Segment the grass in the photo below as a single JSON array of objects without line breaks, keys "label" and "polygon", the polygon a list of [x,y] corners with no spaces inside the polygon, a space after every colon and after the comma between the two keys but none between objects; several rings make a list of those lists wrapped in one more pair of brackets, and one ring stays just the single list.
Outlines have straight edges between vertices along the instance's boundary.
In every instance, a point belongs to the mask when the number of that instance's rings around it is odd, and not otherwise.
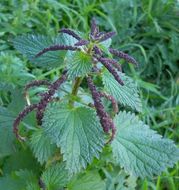
[{"label": "grass", "polygon": [[[128,52],[136,58],[139,62],[139,67],[136,71],[132,66],[124,66],[125,71],[131,75],[136,81],[141,90],[141,95],[143,98],[143,112],[141,116],[146,123],[163,135],[177,142],[179,138],[179,66],[177,65],[179,61],[179,13],[179,3],[174,0],[140,0],[127,0],[123,1],[115,0],[111,1],[105,0],[76,0],[72,1],[68,0],[63,0],[59,1],[55,0],[26,0],[7,0],[0,2],[0,69],[1,75],[0,90],[3,90],[3,83],[7,85],[16,85],[23,86],[28,77],[36,77],[40,78],[54,73],[55,71],[46,72],[39,69],[35,69],[29,62],[15,51],[12,45],[12,40],[15,36],[26,33],[39,33],[49,35],[56,35],[60,27],[69,27],[84,31],[89,30],[89,21],[94,16],[97,20],[101,28],[105,30],[114,30],[118,33],[113,42],[114,47]],[[162,189],[175,190],[179,189],[179,164],[172,169],[170,169],[157,178],[143,180],[139,180],[137,189],[145,190],[150,189],[164,190]],[[0,105],[6,105],[9,101],[4,92],[0,92]],[[20,67],[23,71],[23,73],[26,80],[20,80],[17,73]],[[27,69],[31,72],[32,76],[28,75]]]}]

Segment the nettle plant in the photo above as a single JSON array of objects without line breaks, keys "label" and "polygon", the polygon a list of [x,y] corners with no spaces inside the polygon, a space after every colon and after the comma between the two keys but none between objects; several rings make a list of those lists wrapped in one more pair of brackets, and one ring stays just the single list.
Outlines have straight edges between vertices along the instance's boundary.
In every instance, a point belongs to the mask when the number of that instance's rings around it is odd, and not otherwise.
[{"label": "nettle plant", "polygon": [[[149,176],[158,175],[168,167],[172,167],[179,157],[179,152],[177,148],[171,140],[163,138],[140,120],[134,113],[124,111],[123,106],[138,112],[142,112],[142,106],[137,87],[134,80],[123,73],[119,58],[137,66],[136,60],[124,52],[111,48],[111,37],[115,35],[115,32],[100,32],[98,27],[93,19],[91,23],[91,29],[88,36],[70,29],[61,29],[59,35],[55,38],[47,37],[39,35],[25,35],[17,37],[14,41],[15,48],[27,56],[33,62],[38,66],[49,70],[52,69],[58,70],[61,75],[53,82],[46,80],[39,80],[33,81],[25,86],[25,95],[27,102],[27,106],[18,115],[13,124],[13,130],[18,140],[28,144],[39,162],[47,168],[40,178],[39,184],[43,187],[57,187],[68,187],[69,181],[75,174],[84,170],[88,171],[98,160],[103,159],[105,150],[109,153],[108,157],[108,161],[119,167],[132,176],[143,178]],[[21,121],[32,111],[36,112],[37,127],[24,131],[20,125]],[[37,95],[40,96],[39,102],[31,103],[28,93],[29,88],[42,86],[47,86],[47,90]],[[93,166],[94,168],[98,168],[98,175],[94,180],[100,180],[95,184],[100,184],[106,173],[98,167]],[[119,111],[119,104],[123,110]],[[103,185],[102,187],[96,189],[105,189]]]}]

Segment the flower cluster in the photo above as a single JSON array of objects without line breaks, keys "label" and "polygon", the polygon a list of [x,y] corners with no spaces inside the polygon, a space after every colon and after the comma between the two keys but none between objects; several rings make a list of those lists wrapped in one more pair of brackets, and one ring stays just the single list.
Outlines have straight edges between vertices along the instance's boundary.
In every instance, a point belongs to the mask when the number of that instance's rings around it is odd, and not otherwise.
[{"label": "flower cluster", "polygon": [[28,88],[43,85],[48,85],[48,91],[44,93],[41,97],[41,99],[39,102],[39,103],[26,106],[23,111],[19,113],[19,114],[15,120],[13,124],[13,130],[17,138],[17,139],[21,140],[25,140],[25,138],[19,135],[19,132],[18,127],[20,123],[24,118],[28,114],[33,111],[36,110],[36,114],[37,122],[40,126],[41,125],[44,111],[50,101],[52,101],[54,95],[56,90],[60,87],[62,83],[64,83],[67,78],[67,71],[65,70],[62,74],[62,76],[54,82],[52,84],[48,84],[50,83],[46,81],[33,81],[30,83],[26,85],[25,90],[25,95]]},{"label": "flower cluster", "polygon": [[[93,82],[92,77],[94,75],[100,71],[100,68],[97,67],[97,63],[100,62],[113,76],[116,81],[121,85],[125,85],[117,72],[122,72],[121,66],[118,61],[112,58],[106,58],[105,53],[100,47],[101,42],[103,42],[109,39],[114,36],[117,32],[100,32],[98,26],[93,18],[91,24],[91,30],[88,39],[83,39],[76,33],[72,30],[64,28],[58,32],[64,33],[71,36],[78,41],[73,45],[56,44],[43,49],[35,56],[38,57],[49,51],[65,50],[74,51],[81,51],[91,56],[92,63],[92,73],[88,73],[86,76],[87,82],[92,95],[94,101],[94,105],[102,127],[105,133],[113,132],[110,140],[112,140],[115,134],[115,127],[112,119],[109,115],[105,110],[100,97],[104,97],[111,101],[113,109],[116,114],[118,111],[118,106],[114,98],[110,96],[103,92],[99,92]],[[39,103],[27,106],[19,115],[14,122],[14,131],[17,137],[17,138],[21,139],[18,132],[18,126],[21,120],[31,111],[36,110],[36,117],[39,125],[41,125],[43,114],[47,105],[53,98],[54,93],[67,78],[67,73],[66,69],[58,80],[51,84],[47,82],[42,82],[36,81],[31,83],[26,86],[26,90],[31,87],[35,86],[44,85],[48,85],[48,91],[42,95],[42,97]],[[108,50],[111,54],[113,56],[124,59],[124,60],[133,64],[137,65],[136,60],[127,54],[123,52],[110,48]]]}]

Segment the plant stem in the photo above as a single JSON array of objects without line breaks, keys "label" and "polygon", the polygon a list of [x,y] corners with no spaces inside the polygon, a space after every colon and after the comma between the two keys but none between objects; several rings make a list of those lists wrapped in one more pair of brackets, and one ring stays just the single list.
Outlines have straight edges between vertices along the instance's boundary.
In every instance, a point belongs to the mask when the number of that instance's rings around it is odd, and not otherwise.
[{"label": "plant stem", "polygon": [[70,99],[69,103],[73,108],[74,102],[73,97],[77,95],[78,91],[78,89],[82,81],[82,77],[77,77],[75,80],[72,90],[71,95],[72,95],[72,99]]}]

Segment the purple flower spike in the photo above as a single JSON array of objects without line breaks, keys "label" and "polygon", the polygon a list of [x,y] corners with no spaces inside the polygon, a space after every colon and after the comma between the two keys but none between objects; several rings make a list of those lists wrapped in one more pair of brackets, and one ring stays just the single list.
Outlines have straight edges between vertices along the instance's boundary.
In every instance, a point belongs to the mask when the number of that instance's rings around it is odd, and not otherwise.
[{"label": "purple flower spike", "polygon": [[95,54],[101,56],[102,56],[102,51],[99,49],[101,48],[99,48],[95,45],[93,48]]},{"label": "purple flower spike", "polygon": [[94,18],[93,18],[91,22],[91,34],[90,34],[92,38],[93,36],[93,40],[99,32],[99,29],[97,25],[96,26],[96,22]]},{"label": "purple flower spike", "polygon": [[119,84],[123,86],[124,84],[120,77],[119,76],[116,70],[114,69],[109,61],[109,59],[101,57],[94,57],[98,59],[97,60],[103,64],[114,77]]},{"label": "purple flower spike", "polygon": [[79,48],[71,46],[63,45],[55,45],[51,46],[47,48],[45,48],[36,55],[35,57],[38,57],[47,52],[50,51],[64,50],[68,50],[72,51],[81,50]]},{"label": "purple flower spike", "polygon": [[99,38],[101,37],[105,34],[107,33],[103,31],[104,32],[99,32],[96,36],[97,39],[101,39]]},{"label": "purple flower spike", "polygon": [[18,127],[20,123],[24,118],[25,117],[31,112],[36,109],[37,109],[37,104],[34,104],[30,105],[24,108],[25,109],[21,112],[19,114],[15,120],[13,124],[13,131],[16,136],[17,139],[23,141],[25,140],[25,138],[19,135],[19,131]]},{"label": "purple flower spike", "polygon": [[110,63],[120,72],[122,72],[122,70],[121,66],[116,60],[107,58],[103,58],[108,62]]},{"label": "purple flower spike", "polygon": [[108,39],[114,37],[112,36],[116,35],[116,32],[109,32],[107,33],[106,33],[100,37],[99,42],[102,42],[108,40]]},{"label": "purple flower spike", "polygon": [[109,50],[111,54],[112,54],[127,61],[128,62],[129,62],[137,66],[138,64],[136,60],[132,57],[125,53],[121,51],[120,51],[110,48]]},{"label": "purple flower spike", "polygon": [[76,46],[81,46],[89,44],[89,41],[87,40],[82,40],[84,39],[81,40],[74,44]]},{"label": "purple flower spike", "polygon": [[37,109],[36,117],[39,125],[41,125],[42,121],[41,121],[43,117],[43,112],[44,112],[47,105],[53,98],[53,94],[54,95],[56,90],[61,86],[61,84],[65,82],[67,78],[67,71],[64,71],[61,77],[58,79],[53,83],[51,85],[49,88],[49,90],[45,93],[43,94],[42,98],[38,104]]},{"label": "purple flower spike", "polygon": [[73,31],[69,29],[64,28],[60,30],[59,31],[59,32],[68,34],[69,35],[73,37],[78,40],[82,40],[80,39],[82,38]]},{"label": "purple flower spike", "polygon": [[97,114],[100,120],[101,125],[103,128],[104,132],[108,133],[111,128],[112,130],[113,125],[114,125],[111,118],[109,116],[106,112],[103,105],[102,104],[100,94],[97,90],[90,76],[88,76],[87,79],[88,86],[91,92],[93,100],[94,100],[94,105],[96,109]]}]

